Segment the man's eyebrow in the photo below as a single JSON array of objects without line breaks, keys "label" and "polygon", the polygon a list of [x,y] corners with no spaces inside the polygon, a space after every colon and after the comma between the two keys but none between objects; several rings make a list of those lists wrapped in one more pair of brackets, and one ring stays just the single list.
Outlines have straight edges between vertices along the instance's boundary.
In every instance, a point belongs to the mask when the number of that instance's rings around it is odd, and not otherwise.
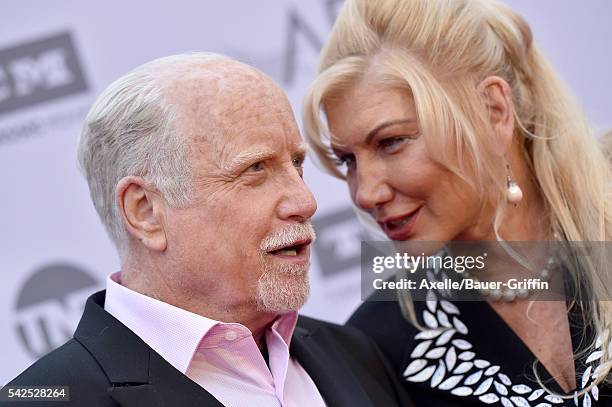
[{"label": "man's eyebrow", "polygon": [[295,148],[296,152],[302,154],[306,155],[308,150],[308,146],[306,142],[303,141],[298,144],[297,144]]},{"label": "man's eyebrow", "polygon": [[274,155],[274,151],[267,149],[262,149],[261,148],[257,149],[244,151],[238,154],[234,157],[222,163],[221,167],[224,172],[229,173],[233,173],[242,168],[248,164],[253,164],[259,161],[267,159]]},{"label": "man's eyebrow", "polygon": [[372,140],[376,135],[380,131],[383,129],[394,125],[408,123],[414,123],[418,120],[411,118],[403,119],[393,120],[381,123],[369,132],[365,139],[365,144],[370,144]]}]

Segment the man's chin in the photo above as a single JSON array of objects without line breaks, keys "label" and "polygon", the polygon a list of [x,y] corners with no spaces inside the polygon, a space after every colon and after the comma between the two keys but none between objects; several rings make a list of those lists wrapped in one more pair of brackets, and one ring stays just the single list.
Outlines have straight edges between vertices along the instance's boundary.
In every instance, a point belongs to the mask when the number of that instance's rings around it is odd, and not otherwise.
[{"label": "man's chin", "polygon": [[304,305],[308,298],[310,290],[308,279],[308,274],[307,267],[299,270],[268,270],[263,273],[260,278],[257,285],[257,302],[258,310],[262,312],[284,313],[298,310]]}]

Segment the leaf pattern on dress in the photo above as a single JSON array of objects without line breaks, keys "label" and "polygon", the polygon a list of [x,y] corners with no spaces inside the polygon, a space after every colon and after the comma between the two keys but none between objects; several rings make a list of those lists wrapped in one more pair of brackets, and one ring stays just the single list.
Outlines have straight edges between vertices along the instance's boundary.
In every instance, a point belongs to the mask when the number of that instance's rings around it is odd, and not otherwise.
[{"label": "leaf pattern on dress", "polygon": [[528,386],[523,384],[519,384],[511,387],[514,392],[518,394],[524,394],[532,392],[532,389]]},{"label": "leaf pattern on dress", "polygon": [[487,404],[492,404],[497,402],[498,400],[499,402],[499,397],[496,395],[492,393],[488,393],[479,397],[479,400]]},{"label": "leaf pattern on dress", "polygon": [[[512,383],[508,376],[502,373],[498,373],[497,376],[500,380],[501,382],[507,386],[511,386],[512,384]],[[530,388],[529,390],[531,390]],[[519,394],[521,394],[520,392]]]},{"label": "leaf pattern on dress", "polygon": [[485,376],[491,376],[498,372],[500,370],[500,366],[496,365],[495,366],[491,366],[485,370]]},{"label": "leaf pattern on dress", "polygon": [[453,316],[453,323],[457,331],[462,334],[465,335],[468,333],[468,330],[465,324],[455,316],[454,318]]},{"label": "leaf pattern on dress", "polygon": [[447,314],[443,312],[445,311],[439,310],[438,310],[436,314],[437,319],[440,325],[446,328],[452,328],[451,322],[450,324]]},{"label": "leaf pattern on dress", "polygon": [[449,329],[447,330],[446,330],[440,335],[436,341],[436,345],[438,346],[442,345],[446,345],[454,335],[455,331],[454,329]]},{"label": "leaf pattern on dress", "polygon": [[555,395],[549,394],[544,397],[547,401],[548,401],[554,404],[559,404],[563,403],[563,399]]},{"label": "leaf pattern on dress", "polygon": [[438,359],[443,355],[446,353],[447,348],[443,347],[440,347],[429,350],[424,356],[428,359]]},{"label": "leaf pattern on dress", "polygon": [[435,371],[433,375],[430,383],[432,388],[434,388],[440,384],[444,378],[446,372],[446,368],[444,362],[440,360],[439,365]]},{"label": "leaf pattern on dress", "polygon": [[[415,335],[416,343],[410,356],[411,360],[404,372],[404,376],[408,382],[422,383],[429,382],[429,387],[448,392],[459,397],[474,397],[484,404],[518,407],[550,407],[568,402],[542,388],[534,388],[522,383],[513,383],[511,379],[501,371],[501,366],[493,364],[487,360],[478,358],[471,342],[466,339],[469,329],[461,319],[461,313],[457,305],[439,296],[448,298],[448,293],[429,290],[426,299],[426,308],[422,313],[422,320],[427,328]],[[586,388],[604,372],[612,361],[603,365],[587,366],[581,377],[581,388]],[[590,392],[579,398],[575,395],[576,405],[581,407],[592,406],[599,397],[599,389],[594,385]],[[597,350],[590,354],[586,363],[592,363],[602,358],[603,352],[601,334],[597,339]]]},{"label": "leaf pattern on dress", "polygon": [[481,379],[483,372],[482,370],[479,370],[474,373],[471,374],[465,379],[464,384],[467,385],[472,385],[476,383]]},{"label": "leaf pattern on dress", "polygon": [[508,391],[506,386],[496,381],[494,381],[494,386],[498,394],[504,395],[504,396],[508,395]]},{"label": "leaf pattern on dress", "polygon": [[468,396],[472,394],[474,392],[473,391],[470,387],[464,386],[456,388],[452,390],[451,389],[451,394],[452,394],[460,396]]},{"label": "leaf pattern on dress", "polygon": [[462,350],[467,350],[471,348],[473,346],[468,341],[461,339],[456,339],[451,342],[456,346],[456,347]]},{"label": "leaf pattern on dress", "polygon": [[445,358],[446,364],[449,370],[452,370],[455,366],[457,360],[455,348],[451,346],[447,353],[446,352]]},{"label": "leaf pattern on dress", "polygon": [[454,373],[465,373],[469,371],[472,367],[474,364],[471,362],[461,362],[455,369],[453,372]]},{"label": "leaf pattern on dress", "polygon": [[485,380],[479,385],[474,393],[476,395],[482,394],[483,393],[489,390],[493,381],[493,378],[489,378]]},{"label": "leaf pattern on dress", "polygon": [[597,401],[599,397],[599,391],[597,386],[593,386],[592,391],[591,389],[591,394],[592,394],[594,399]]},{"label": "leaf pattern on dress", "polygon": [[490,366],[490,362],[481,359],[477,359],[474,361],[474,365],[478,368],[482,369],[487,367]]},{"label": "leaf pattern on dress", "polygon": [[449,390],[455,387],[461,380],[464,376],[465,375],[456,375],[450,377],[440,384],[439,389],[445,390]]},{"label": "leaf pattern on dress", "polygon": [[425,353],[429,348],[432,342],[432,340],[429,340],[419,343],[413,350],[410,356],[412,358],[418,358],[424,355]]},{"label": "leaf pattern on dress", "polygon": [[529,401],[533,401],[539,398],[540,398],[541,395],[544,394],[545,390],[543,389],[538,389],[534,391],[528,398]]},{"label": "leaf pattern on dress", "polygon": [[411,377],[407,378],[408,381],[415,382],[423,382],[429,380],[429,379],[432,375],[436,367],[437,366],[429,366],[423,370],[419,373]]},{"label": "leaf pattern on dress", "polygon": [[515,406],[520,407],[527,407],[530,405],[528,401],[523,397],[519,396],[513,396],[511,397],[510,398],[512,402],[513,402]]},{"label": "leaf pattern on dress", "polygon": [[475,357],[475,353],[470,351],[465,351],[458,355],[459,359],[466,361],[471,360]]},{"label": "leaf pattern on dress", "polygon": [[430,312],[428,311],[424,311],[423,314],[423,318],[425,325],[431,329],[433,329],[438,328],[439,324],[437,320],[434,315]]},{"label": "leaf pattern on dress", "polygon": [[409,376],[421,370],[427,365],[427,361],[423,359],[416,359],[411,362],[407,367],[404,372],[404,376]]},{"label": "leaf pattern on dress", "polygon": [[450,314],[460,314],[459,310],[455,305],[448,301],[442,299],[441,301],[440,299],[440,304],[446,313]]}]

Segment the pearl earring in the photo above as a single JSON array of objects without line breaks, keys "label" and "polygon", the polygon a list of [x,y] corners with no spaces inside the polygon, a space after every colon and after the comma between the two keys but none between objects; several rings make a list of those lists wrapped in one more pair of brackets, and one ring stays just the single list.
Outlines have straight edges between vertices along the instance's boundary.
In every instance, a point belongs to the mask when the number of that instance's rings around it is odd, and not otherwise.
[{"label": "pearl earring", "polygon": [[523,197],[523,193],[521,189],[517,183],[511,179],[509,173],[510,167],[511,166],[507,165],[508,172],[507,177],[507,198],[508,202],[512,203],[516,206],[521,201]]}]

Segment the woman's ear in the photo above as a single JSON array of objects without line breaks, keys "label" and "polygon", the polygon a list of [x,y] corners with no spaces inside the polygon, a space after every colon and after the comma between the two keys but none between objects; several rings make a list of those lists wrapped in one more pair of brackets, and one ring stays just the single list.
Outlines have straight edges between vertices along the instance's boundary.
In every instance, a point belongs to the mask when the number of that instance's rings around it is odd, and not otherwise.
[{"label": "woman's ear", "polygon": [[484,96],[488,110],[490,123],[495,133],[497,147],[497,151],[501,157],[506,154],[511,143],[514,132],[514,110],[512,98],[512,91],[508,83],[502,78],[498,76],[489,76],[482,81],[478,86],[479,92]]},{"label": "woman's ear", "polygon": [[167,246],[166,234],[164,228],[163,218],[164,212],[164,201],[154,187],[153,187],[142,178],[135,176],[128,176],[120,180],[116,188],[116,201],[126,230],[133,238],[139,241],[150,250],[157,251],[164,251]]}]

